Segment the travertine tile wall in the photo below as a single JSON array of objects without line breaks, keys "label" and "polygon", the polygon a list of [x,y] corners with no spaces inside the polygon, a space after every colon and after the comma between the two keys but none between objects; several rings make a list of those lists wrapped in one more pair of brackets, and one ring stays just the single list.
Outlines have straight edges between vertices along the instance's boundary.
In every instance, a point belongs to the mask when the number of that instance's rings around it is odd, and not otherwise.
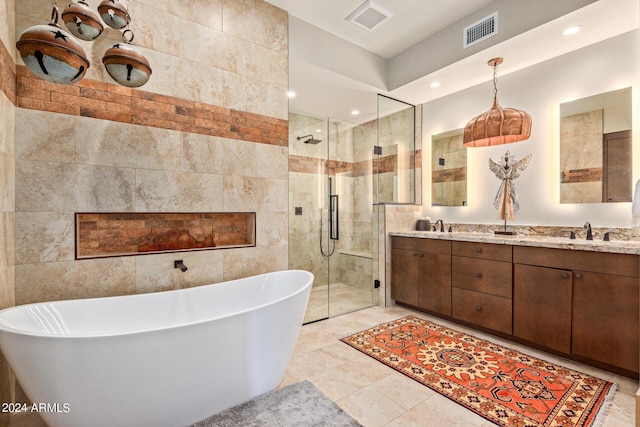
[{"label": "travertine tile wall", "polygon": [[[13,48],[7,49],[6,46],[12,47],[15,43],[15,0],[6,0],[0,3],[0,60],[0,309],[15,305],[15,270],[14,266],[15,248],[15,233],[14,229],[15,217],[15,97],[16,88],[15,65],[15,53]],[[12,402],[14,398],[15,379],[2,355],[0,353],[0,402]],[[9,414],[3,411],[0,414],[0,427],[9,425]]]},{"label": "travertine tile wall", "polygon": [[[153,73],[149,82],[137,91],[115,85],[99,62],[107,46],[121,40],[118,32],[108,28],[95,43],[81,42],[92,62],[85,78],[75,86],[54,85],[33,78],[23,66],[18,66],[18,107],[16,115],[16,275],[16,303],[148,292],[207,284],[287,268],[288,227],[287,124],[288,49],[287,13],[261,0],[210,0],[206,2],[131,0],[133,40],[152,63]],[[77,211],[118,212],[257,212],[256,247],[218,251],[187,252],[178,255],[190,269],[184,274],[173,268],[174,254],[148,255],[110,259],[74,260],[74,232],[73,213]],[[49,0],[24,0],[16,4],[16,34],[37,23],[48,22],[51,9]],[[100,0],[92,0],[88,4],[95,9]]]}]

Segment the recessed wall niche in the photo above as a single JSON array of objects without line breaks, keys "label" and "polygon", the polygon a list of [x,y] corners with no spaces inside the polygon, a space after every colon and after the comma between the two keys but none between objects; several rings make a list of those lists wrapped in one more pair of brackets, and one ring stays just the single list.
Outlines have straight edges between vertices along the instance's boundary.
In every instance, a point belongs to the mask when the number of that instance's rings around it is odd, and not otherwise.
[{"label": "recessed wall niche", "polygon": [[76,259],[109,257],[183,251],[206,250],[255,246],[255,227],[256,215],[254,211],[243,213],[75,213],[76,233]]}]

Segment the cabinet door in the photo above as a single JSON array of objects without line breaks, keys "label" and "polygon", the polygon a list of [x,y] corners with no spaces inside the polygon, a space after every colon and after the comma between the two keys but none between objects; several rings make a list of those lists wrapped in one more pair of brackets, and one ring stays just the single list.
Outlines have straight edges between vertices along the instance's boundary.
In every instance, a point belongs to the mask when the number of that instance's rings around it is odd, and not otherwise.
[{"label": "cabinet door", "polygon": [[417,282],[419,271],[418,273],[419,266],[418,259],[420,252],[393,248],[392,253],[391,293],[391,297],[397,301],[417,307],[419,305],[418,296],[419,291]]},{"label": "cabinet door", "polygon": [[632,371],[638,373],[639,365],[639,278],[586,272],[574,272],[573,318],[573,334],[572,353]]},{"label": "cabinet door", "polygon": [[571,350],[571,313],[572,291],[572,271],[518,264],[514,264],[513,317],[513,335],[534,343],[569,354]]},{"label": "cabinet door", "polygon": [[420,253],[419,258],[420,269],[419,272],[420,276],[418,280],[419,290],[419,307],[432,312],[448,316],[451,316],[451,255],[431,253]]}]

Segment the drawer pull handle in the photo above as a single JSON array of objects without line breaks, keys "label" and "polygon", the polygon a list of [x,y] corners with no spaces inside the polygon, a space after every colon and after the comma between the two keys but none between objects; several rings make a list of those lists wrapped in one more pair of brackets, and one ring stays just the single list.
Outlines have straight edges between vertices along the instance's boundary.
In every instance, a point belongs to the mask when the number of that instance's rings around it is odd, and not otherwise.
[{"label": "drawer pull handle", "polygon": [[569,277],[570,276],[566,273],[563,273],[562,276],[563,279],[568,279]]},{"label": "drawer pull handle", "polygon": [[477,312],[482,312],[483,309],[482,306],[477,306],[476,309]]},{"label": "drawer pull handle", "polygon": [[483,277],[483,274],[481,273],[476,273],[475,277],[476,275],[476,279],[477,278],[479,279]]},{"label": "drawer pull handle", "polygon": [[483,249],[481,248],[476,248],[476,252],[478,253],[482,253],[483,251]]},{"label": "drawer pull handle", "polygon": [[413,257],[417,257],[418,255],[415,251],[412,255]]},{"label": "drawer pull handle", "polygon": [[583,275],[580,273],[576,273],[575,276],[576,279],[582,279]]},{"label": "drawer pull handle", "polygon": [[424,257],[424,253],[420,253],[420,257]]}]

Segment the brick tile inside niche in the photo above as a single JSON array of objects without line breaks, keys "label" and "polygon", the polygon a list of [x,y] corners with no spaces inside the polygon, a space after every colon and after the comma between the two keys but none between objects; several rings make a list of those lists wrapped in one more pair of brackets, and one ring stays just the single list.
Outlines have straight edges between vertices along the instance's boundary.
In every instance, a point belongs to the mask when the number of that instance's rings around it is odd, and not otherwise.
[{"label": "brick tile inside niche", "polygon": [[255,246],[255,212],[246,213],[76,213],[76,259],[107,257],[153,253]]}]

